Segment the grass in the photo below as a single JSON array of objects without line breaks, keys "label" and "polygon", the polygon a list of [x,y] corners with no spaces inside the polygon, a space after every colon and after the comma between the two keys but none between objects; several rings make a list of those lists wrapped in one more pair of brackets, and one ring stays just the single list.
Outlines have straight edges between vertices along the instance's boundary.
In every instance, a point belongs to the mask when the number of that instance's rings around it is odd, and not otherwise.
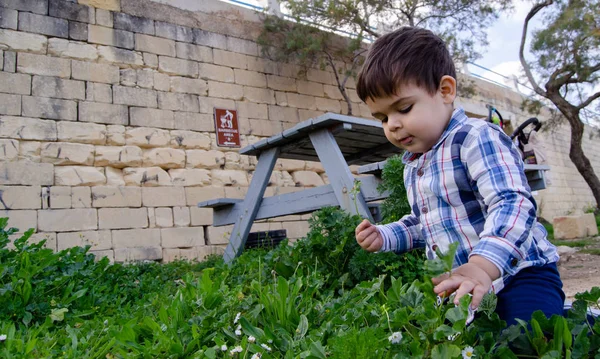
[{"label": "grass", "polygon": [[597,244],[599,242],[598,241],[590,238],[589,239],[575,240],[558,240],[550,239],[550,242],[554,244],[556,246],[565,246],[578,248],[582,248],[591,245]]},{"label": "grass", "polygon": [[600,249],[598,248],[586,248],[579,251],[581,253],[585,253],[600,256]]}]

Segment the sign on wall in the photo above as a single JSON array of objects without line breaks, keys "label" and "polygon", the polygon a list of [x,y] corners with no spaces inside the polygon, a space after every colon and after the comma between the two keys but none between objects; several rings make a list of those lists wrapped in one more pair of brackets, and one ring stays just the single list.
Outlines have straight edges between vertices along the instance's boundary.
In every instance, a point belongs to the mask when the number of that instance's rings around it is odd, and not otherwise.
[{"label": "sign on wall", "polygon": [[224,109],[214,108],[214,116],[217,141],[217,145],[223,147],[240,147],[240,136],[237,115],[237,111]]}]

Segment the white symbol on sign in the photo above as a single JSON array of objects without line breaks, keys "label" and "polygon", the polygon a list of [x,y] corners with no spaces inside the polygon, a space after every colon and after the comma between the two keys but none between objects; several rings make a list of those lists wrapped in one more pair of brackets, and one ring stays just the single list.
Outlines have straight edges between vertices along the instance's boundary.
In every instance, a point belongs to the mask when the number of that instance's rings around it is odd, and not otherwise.
[{"label": "white symbol on sign", "polygon": [[233,128],[233,124],[232,122],[233,118],[233,114],[228,110],[226,110],[226,114],[220,117],[220,121],[221,123],[220,127],[225,128]]}]

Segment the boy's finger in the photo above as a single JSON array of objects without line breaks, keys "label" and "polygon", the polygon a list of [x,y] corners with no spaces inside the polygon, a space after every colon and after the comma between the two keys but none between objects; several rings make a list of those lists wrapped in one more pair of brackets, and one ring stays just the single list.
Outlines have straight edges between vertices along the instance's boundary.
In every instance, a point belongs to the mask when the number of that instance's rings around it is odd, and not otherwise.
[{"label": "boy's finger", "polygon": [[474,289],[476,285],[472,281],[468,280],[467,281],[463,281],[459,287],[456,291],[456,294],[454,300],[454,305],[458,305],[461,298],[468,293],[471,293]]},{"label": "boy's finger", "polygon": [[476,309],[474,308],[478,308],[484,295],[488,292],[483,286],[479,285],[474,288],[474,289],[472,293],[473,295],[471,303],[471,308]]},{"label": "boy's finger", "polygon": [[367,219],[365,219],[356,227],[355,232],[356,236],[357,235],[362,231],[372,225],[371,224]]},{"label": "boy's finger", "polygon": [[359,233],[356,236],[360,243],[364,242],[372,233],[376,232],[376,228],[373,226],[363,230]]},{"label": "boy's finger", "polygon": [[464,277],[454,275],[456,276],[450,276],[448,279],[444,280],[434,287],[434,292],[439,295],[440,293],[444,293],[445,291],[446,296],[447,296],[454,292],[460,285],[464,279]]},{"label": "boy's finger", "polygon": [[449,278],[449,274],[447,273],[443,273],[443,274],[437,277],[435,277],[431,279],[433,284],[436,285],[437,285],[443,281]]},{"label": "boy's finger", "polygon": [[377,232],[373,232],[368,238],[369,244],[367,248],[364,248],[368,251],[372,251],[371,252],[379,249],[379,244],[377,240],[379,238],[379,234]]}]

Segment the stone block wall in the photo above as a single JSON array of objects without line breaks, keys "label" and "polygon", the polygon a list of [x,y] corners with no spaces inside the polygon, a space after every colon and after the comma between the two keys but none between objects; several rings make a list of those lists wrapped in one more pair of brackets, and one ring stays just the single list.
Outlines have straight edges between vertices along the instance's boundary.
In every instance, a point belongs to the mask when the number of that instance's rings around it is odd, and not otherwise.
[{"label": "stone block wall", "polygon": [[[329,112],[343,113],[347,110],[331,72],[312,67],[301,77],[297,66],[263,59],[255,41],[261,29],[260,17],[253,12],[217,1],[83,0],[0,0],[0,146],[0,215],[9,217],[9,224],[20,229],[35,228],[34,240],[47,239],[46,246],[55,250],[88,243],[95,253],[115,261],[193,259],[222,252],[232,226],[212,227],[212,210],[197,208],[197,202],[222,197],[244,198],[257,159],[238,154],[238,149],[217,147],[213,117],[214,106],[238,110],[242,147],[291,127],[299,122]],[[552,149],[553,191],[541,191],[544,212],[557,215],[590,202],[590,193],[567,159],[568,135],[561,133],[546,138]],[[278,160],[266,195],[286,193],[328,183],[320,163],[292,160]],[[473,115],[486,115],[485,103],[492,103],[519,122],[520,96],[478,81],[479,97],[458,100]],[[306,235],[308,215],[295,215],[255,223],[253,231],[285,229],[292,240]],[[355,115],[370,118],[369,110],[357,98],[352,81],[347,83]],[[595,146],[598,151],[596,142],[586,140],[586,146]]]}]

